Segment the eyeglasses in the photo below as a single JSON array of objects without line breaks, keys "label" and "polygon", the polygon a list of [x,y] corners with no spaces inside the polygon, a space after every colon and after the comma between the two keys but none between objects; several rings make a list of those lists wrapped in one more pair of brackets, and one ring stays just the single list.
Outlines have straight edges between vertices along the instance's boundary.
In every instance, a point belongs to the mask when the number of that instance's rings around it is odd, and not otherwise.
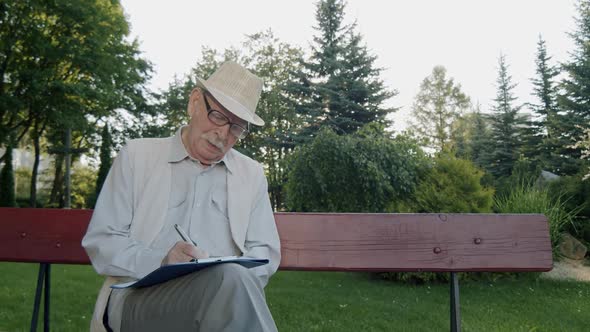
[{"label": "eyeglasses", "polygon": [[205,104],[207,109],[208,119],[216,125],[219,126],[223,126],[227,124],[230,124],[229,132],[238,139],[242,139],[246,137],[249,132],[247,129],[240,125],[235,123],[232,123],[226,115],[217,110],[211,108],[208,99],[207,94],[203,93]]}]

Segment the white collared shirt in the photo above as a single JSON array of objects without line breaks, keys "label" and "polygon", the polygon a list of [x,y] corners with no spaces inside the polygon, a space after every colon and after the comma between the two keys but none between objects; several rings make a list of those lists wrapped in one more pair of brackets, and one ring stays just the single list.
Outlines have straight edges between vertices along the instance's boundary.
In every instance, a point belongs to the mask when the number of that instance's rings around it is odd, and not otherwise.
[{"label": "white collared shirt", "polygon": [[165,225],[152,244],[152,248],[159,251],[168,251],[177,241],[181,240],[173,225],[177,224],[188,233],[191,238],[202,249],[206,251],[212,256],[222,256],[239,255],[240,251],[232,240],[229,224],[227,206],[227,172],[231,172],[231,164],[228,159],[223,159],[218,163],[207,166],[190,157],[181,140],[181,128],[174,137],[169,159],[171,164],[172,188],[169,199]]}]

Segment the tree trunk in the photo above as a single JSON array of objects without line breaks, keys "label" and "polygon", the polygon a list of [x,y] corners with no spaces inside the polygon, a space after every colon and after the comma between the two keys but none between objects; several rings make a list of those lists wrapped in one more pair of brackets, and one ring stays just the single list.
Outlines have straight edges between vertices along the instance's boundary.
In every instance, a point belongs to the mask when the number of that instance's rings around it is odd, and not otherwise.
[{"label": "tree trunk", "polygon": [[53,206],[62,207],[63,197],[62,199],[63,193],[63,166],[64,160],[63,155],[59,154],[55,158],[55,170],[53,183],[49,201],[49,204]]},{"label": "tree trunk", "polygon": [[38,174],[38,168],[40,161],[40,138],[37,130],[38,126],[36,122],[34,129],[33,137],[34,149],[34,153],[35,153],[31,179],[30,192],[29,204],[31,208],[35,208],[37,199],[37,191],[36,187]]},{"label": "tree trunk", "polygon": [[29,202],[31,207],[35,209],[37,200],[37,188],[36,188],[38,173],[38,169],[40,162],[40,139],[42,135],[45,128],[45,122],[39,130],[39,125],[37,121],[35,121],[34,130],[32,137],[33,137],[34,149],[35,156],[34,157],[34,161],[31,179],[30,198]]}]

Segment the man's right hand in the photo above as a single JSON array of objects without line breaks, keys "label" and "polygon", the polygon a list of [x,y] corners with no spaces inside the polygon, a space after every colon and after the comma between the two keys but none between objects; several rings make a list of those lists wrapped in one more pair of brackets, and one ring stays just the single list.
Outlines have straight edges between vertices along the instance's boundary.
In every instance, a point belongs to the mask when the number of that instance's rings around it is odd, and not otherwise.
[{"label": "man's right hand", "polygon": [[161,265],[167,265],[176,263],[187,262],[193,259],[199,259],[208,258],[209,254],[205,251],[186,242],[182,241],[178,241],[169,251],[166,256],[162,261]]}]

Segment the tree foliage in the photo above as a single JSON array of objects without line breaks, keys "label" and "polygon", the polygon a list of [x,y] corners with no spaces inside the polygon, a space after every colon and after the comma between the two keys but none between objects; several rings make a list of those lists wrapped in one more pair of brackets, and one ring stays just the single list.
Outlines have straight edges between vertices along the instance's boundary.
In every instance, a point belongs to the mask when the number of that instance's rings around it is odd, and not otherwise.
[{"label": "tree foliage", "polygon": [[487,164],[487,168],[496,178],[509,176],[515,163],[519,156],[522,140],[521,130],[523,126],[524,118],[519,113],[521,106],[516,104],[516,98],[513,91],[516,86],[512,81],[512,77],[508,74],[508,67],[504,55],[500,55],[499,62],[497,85],[497,94],[494,100],[493,112],[490,117],[491,121],[491,127],[492,141],[494,149],[492,153],[492,160]]},{"label": "tree foliage", "polygon": [[563,68],[567,75],[562,81],[561,85],[563,92],[558,99],[560,108],[565,114],[561,121],[562,138],[561,142],[565,148],[561,152],[564,160],[561,172],[563,174],[576,174],[580,167],[581,147],[574,143],[583,135],[584,130],[590,128],[590,60],[590,14],[590,1],[586,0],[579,0],[577,5],[578,17],[576,17],[576,30],[569,34],[574,42],[575,49],[570,53],[571,57],[570,61],[563,64]]},{"label": "tree foliage", "polygon": [[297,112],[303,120],[304,126],[297,134],[296,140],[302,143],[313,138],[322,126],[327,126],[340,135],[354,132],[366,124],[375,122],[387,125],[391,123],[385,116],[396,109],[383,106],[386,101],[397,93],[387,89],[379,76],[383,69],[375,66],[376,56],[371,55],[360,34],[355,32],[356,24],[344,24],[345,1],[339,0],[323,0],[318,2],[316,7],[317,33],[313,38],[312,51],[309,59],[301,59],[302,68],[295,73],[295,80],[286,86],[291,100],[295,103]]},{"label": "tree foliage", "polygon": [[411,195],[416,185],[420,171],[426,160],[417,144],[406,137],[400,136],[393,138],[383,134],[383,125],[370,124],[355,134],[340,136],[330,129],[324,128],[315,139],[306,145],[299,147],[290,158],[290,164],[287,188],[287,206],[290,211],[319,212],[382,212]]},{"label": "tree foliage", "polygon": [[538,161],[543,169],[556,173],[561,173],[563,168],[562,163],[563,161],[561,156],[564,145],[567,145],[567,138],[564,142],[564,132],[563,123],[565,119],[559,111],[557,100],[558,92],[558,87],[556,82],[556,78],[559,73],[558,68],[550,63],[551,59],[547,52],[546,44],[542,37],[539,37],[536,59],[535,58],[536,70],[536,76],[531,80],[533,84],[533,95],[537,100],[538,104],[529,104],[535,117],[531,122],[532,135],[535,139],[531,142],[527,142],[527,146],[525,146],[525,155],[530,158]]},{"label": "tree foliage", "polygon": [[144,103],[144,84],[149,74],[151,64],[140,58],[137,41],[127,41],[129,26],[119,2],[111,0],[53,1],[30,0],[24,1],[0,2],[0,77],[4,77],[0,84],[0,145],[8,132],[16,132],[17,143],[27,134],[32,138],[35,154],[35,160],[31,180],[31,200],[34,207],[39,159],[43,146],[42,141],[47,130],[69,127],[87,140],[95,129],[93,124],[96,119],[107,116],[116,108],[125,108],[131,111],[138,111]]},{"label": "tree foliage", "polygon": [[97,175],[94,169],[87,166],[77,165],[73,170],[72,176],[71,207],[80,209],[85,208],[93,208],[95,197],[94,199],[95,191],[95,184],[97,181]]},{"label": "tree foliage", "polygon": [[[590,128],[586,128],[583,133],[579,140],[575,143],[573,147],[576,148],[581,149],[581,158],[590,161]],[[588,173],[584,175],[583,180],[587,180],[590,181],[590,166],[587,167]],[[588,162],[585,163],[588,164]]]},{"label": "tree foliage", "polygon": [[[168,135],[188,121],[186,109],[190,93],[196,85],[196,76],[205,79],[213,73],[224,61],[233,60],[240,63],[264,80],[263,90],[257,108],[257,114],[267,122],[262,127],[250,126],[250,134],[236,145],[236,149],[264,164],[267,172],[271,202],[275,209],[282,209],[284,205],[283,188],[286,178],[284,160],[291,152],[295,145],[293,133],[298,131],[301,122],[290,100],[284,97],[284,86],[293,79],[293,73],[300,69],[301,50],[279,40],[270,29],[246,36],[240,47],[231,47],[224,50],[220,50],[204,47],[196,66],[182,79],[176,79],[167,90],[161,92],[159,102],[157,106],[159,117],[163,121],[159,128],[162,135]],[[156,134],[158,128],[146,130]]]},{"label": "tree foliage", "polygon": [[471,160],[476,166],[482,169],[490,162],[493,149],[489,120],[480,110],[480,106],[476,105],[471,112],[462,115],[453,122],[451,126],[451,152],[461,159]]},{"label": "tree foliage", "polygon": [[423,142],[427,146],[438,152],[450,149],[451,129],[451,124],[461,116],[470,107],[470,99],[461,90],[460,84],[454,82],[454,78],[447,78],[446,73],[446,69],[442,66],[437,66],[433,68],[432,74],[424,79],[421,84],[419,93],[415,96],[415,101],[412,107],[412,129]]}]

